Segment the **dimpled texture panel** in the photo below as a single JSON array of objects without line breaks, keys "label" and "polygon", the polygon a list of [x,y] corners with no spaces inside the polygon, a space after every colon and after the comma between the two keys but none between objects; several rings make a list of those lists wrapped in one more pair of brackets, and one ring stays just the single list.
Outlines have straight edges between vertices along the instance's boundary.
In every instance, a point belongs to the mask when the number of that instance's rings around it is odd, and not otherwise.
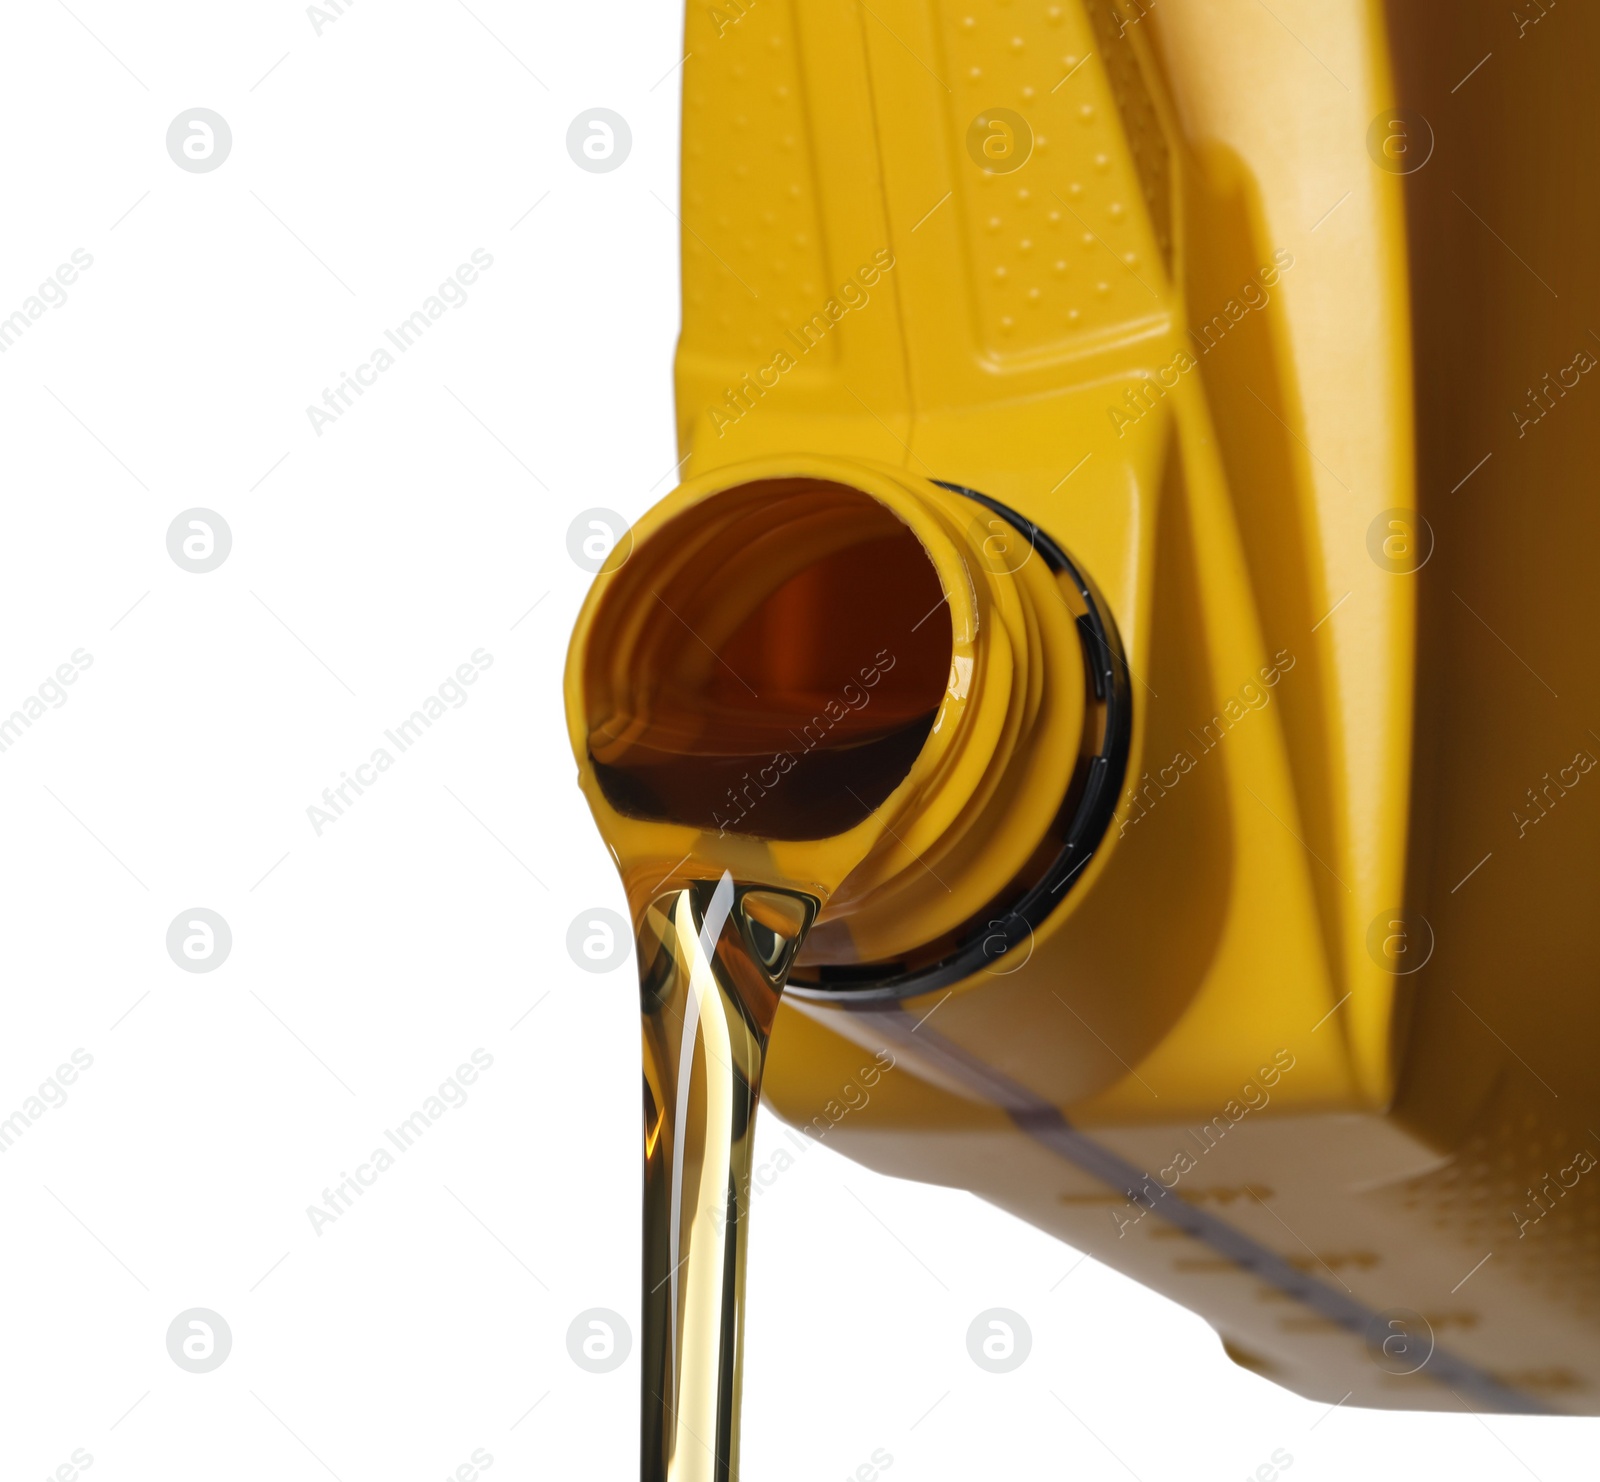
[{"label": "dimpled texture panel", "polygon": [[1170,149],[1132,42],[1128,38],[1155,0],[1084,0],[1107,70],[1108,79],[1117,105],[1163,262],[1170,274],[1172,255],[1172,221]]},{"label": "dimpled texture panel", "polygon": [[[765,363],[785,342],[784,333],[822,309],[830,295],[817,208],[818,194],[792,7],[786,0],[764,0],[743,9],[692,4],[688,7],[683,109],[682,201],[686,228],[683,234],[684,348],[691,354],[729,359],[728,379],[757,363]],[[811,362],[830,362],[838,351],[831,336],[810,353]]]},{"label": "dimpled texture panel", "polygon": [[[1456,1157],[1442,1168],[1372,1196],[1398,1202],[1404,1210],[1461,1244],[1465,1266],[1492,1248],[1496,1266],[1512,1271],[1518,1281],[1590,1322],[1600,1315],[1600,1140],[1587,1128],[1567,1129],[1557,1101],[1536,1082],[1508,1074]],[[1581,1152],[1594,1162],[1585,1172]]]},{"label": "dimpled texture panel", "polygon": [[[1121,327],[1163,313],[1161,253],[1098,40],[1081,4],[1024,3],[1020,0],[937,0],[937,23],[957,154],[955,174],[964,221],[978,343],[992,358],[1028,357],[1068,348],[1077,340],[1115,336]],[[1007,173],[988,173],[968,150],[968,130],[976,116],[1003,107],[1023,116],[1033,131],[1032,154],[1021,167]]]}]

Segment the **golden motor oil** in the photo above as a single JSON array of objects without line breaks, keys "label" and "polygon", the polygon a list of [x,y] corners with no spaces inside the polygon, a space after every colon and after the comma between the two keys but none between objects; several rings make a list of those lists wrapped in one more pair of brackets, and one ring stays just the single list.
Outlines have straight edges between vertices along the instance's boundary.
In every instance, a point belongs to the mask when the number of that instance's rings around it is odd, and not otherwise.
[{"label": "golden motor oil", "polygon": [[[1600,1414],[1600,1073],[1596,1073],[1600,712],[1592,588],[1599,331],[1589,257],[1600,134],[1578,109],[1600,17],[1563,7],[1564,42],[1515,21],[1466,80],[1504,8],[1464,7],[1457,46],[1420,7],[1330,0],[1317,11],[1318,89],[1281,67],[1284,22],[1256,0],[879,0],[690,5],[683,79],[683,325],[675,373],[684,483],[637,522],[598,575],[572,637],[565,700],[581,784],[624,878],[638,942],[645,1039],[644,1476],[735,1476],[749,1141],[759,1101],[879,1171],[973,1191],[1204,1315],[1236,1363],[1310,1398],[1375,1407]],[[897,1067],[846,1120],[834,1099],[866,1050]]]}]

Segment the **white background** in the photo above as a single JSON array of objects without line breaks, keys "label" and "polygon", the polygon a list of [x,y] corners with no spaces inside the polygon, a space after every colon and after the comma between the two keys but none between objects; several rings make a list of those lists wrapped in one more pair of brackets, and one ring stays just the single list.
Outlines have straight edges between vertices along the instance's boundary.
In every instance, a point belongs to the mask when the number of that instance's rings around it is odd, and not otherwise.
[{"label": "white background", "polygon": [[[563,945],[576,914],[624,901],[574,784],[558,692],[566,636],[587,581],[565,550],[568,522],[591,505],[636,515],[674,483],[669,364],[677,325],[676,154],[681,8],[640,3],[529,8],[495,0],[359,0],[319,33],[300,5],[17,0],[5,10],[3,319],[79,248],[94,264],[1,358],[0,715],[20,706],[80,647],[93,662],[0,759],[4,945],[0,1118],[14,1112],[79,1047],[94,1065],[1,1156],[0,1471],[44,1478],[82,1448],[99,1478],[442,1479],[483,1448],[503,1476],[635,1476],[637,1362],[594,1376],[569,1359],[565,1332],[580,1310],[605,1306],[637,1321],[637,1000],[628,970],[580,972]],[[968,1196],[877,1178],[819,1148],[759,1201],[752,1235],[745,1458],[750,1479],[846,1478],[881,1447],[896,1477],[1244,1478],[1283,1448],[1298,1477],[1553,1478],[1593,1464],[1597,1422],[1326,1412],[1233,1367],[1201,1321]],[[305,412],[479,247],[495,259],[457,308],[320,437]],[[340,1220],[314,1232],[306,1210],[480,1046],[494,1067]],[[318,837],[306,812],[478,648],[494,663],[436,726]],[[564,148],[569,121],[597,105],[630,121],[633,154],[614,174],[580,172]],[[991,1306],[1023,1313],[1035,1346],[1013,1374],[985,1374],[966,1355],[967,1325]],[[169,922],[195,905],[221,912],[235,940],[217,972],[182,973],[164,948]],[[169,122],[198,105],[227,118],[233,152],[212,174],[180,171],[164,148]],[[168,557],[166,527],[193,505],[219,511],[234,534],[228,561],[198,576]],[[167,1325],[191,1306],[222,1314],[234,1343],[220,1369],[191,1375],[167,1356]]]}]

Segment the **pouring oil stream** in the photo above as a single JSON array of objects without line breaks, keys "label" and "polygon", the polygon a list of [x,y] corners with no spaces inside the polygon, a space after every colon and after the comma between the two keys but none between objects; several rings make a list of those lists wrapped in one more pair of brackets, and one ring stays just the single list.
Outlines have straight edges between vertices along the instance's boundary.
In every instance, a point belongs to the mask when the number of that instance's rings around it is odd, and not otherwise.
[{"label": "pouring oil stream", "polygon": [[[754,1128],[768,1044],[785,984],[802,948],[832,963],[857,961],[854,910],[886,889],[885,921],[901,920],[897,891],[914,871],[948,893],[922,857],[951,820],[977,816],[996,785],[989,763],[1030,719],[1018,656],[1027,637],[1019,605],[1000,613],[988,568],[970,569],[972,505],[954,492],[867,472],[876,495],[851,487],[821,463],[815,473],[778,468],[768,477],[684,486],[639,526],[631,556],[596,583],[574,634],[567,675],[569,718],[581,785],[624,879],[638,952],[643,1040],[643,1210],[640,1482],[738,1482],[742,1332]],[[954,929],[971,908],[952,895],[940,908]],[[969,723],[969,697],[986,697],[983,724]],[[996,868],[1012,875],[1034,844]]]},{"label": "pouring oil stream", "polygon": [[644,1149],[641,1478],[645,1482],[729,1482],[738,1476],[745,1262],[755,1119],[768,1040],[787,971],[819,907],[815,897],[740,885],[725,871],[718,882],[693,882],[651,900],[635,924],[640,950],[644,1080]]}]

